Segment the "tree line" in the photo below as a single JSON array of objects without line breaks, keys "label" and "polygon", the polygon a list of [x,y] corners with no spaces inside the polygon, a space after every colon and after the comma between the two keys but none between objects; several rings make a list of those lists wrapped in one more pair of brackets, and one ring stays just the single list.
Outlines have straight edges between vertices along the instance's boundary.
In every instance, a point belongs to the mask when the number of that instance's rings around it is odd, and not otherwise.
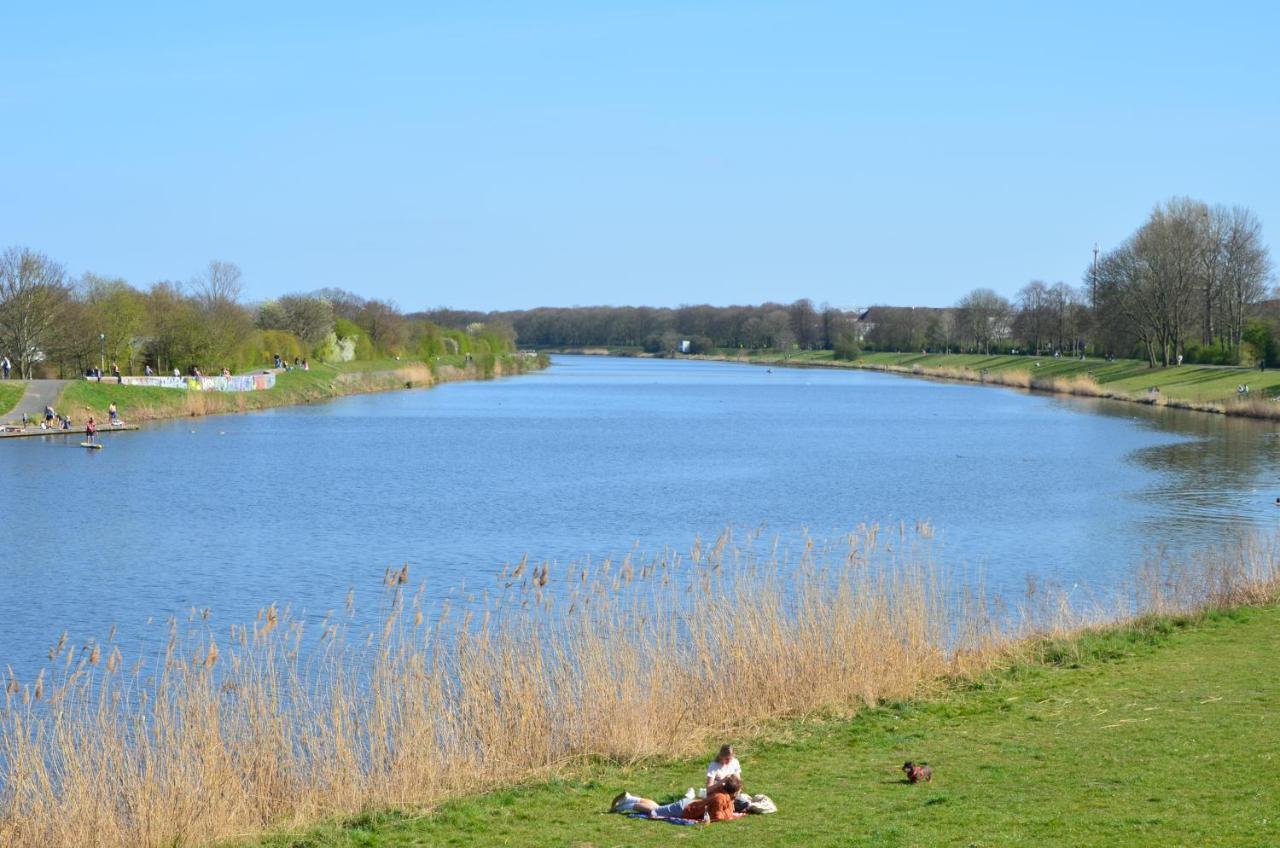
[{"label": "tree line", "polygon": [[521,344],[536,347],[573,347],[596,346],[641,348],[652,353],[671,353],[679,350],[682,341],[689,341],[691,352],[697,353],[719,348],[829,348],[852,333],[856,314],[824,305],[820,309],[806,299],[789,304],[767,303],[763,305],[718,307],[706,305],[683,306],[676,308],[644,307],[543,307],[529,310],[486,313],[443,309],[419,313],[421,317],[446,326],[462,326],[474,321],[498,321],[513,328]]},{"label": "tree line", "polygon": [[1157,206],[1132,235],[1085,266],[1080,286],[1031,280],[1011,300],[986,287],[969,292],[948,308],[886,306],[852,309],[809,301],[730,306],[688,305],[672,308],[634,306],[554,307],[492,312],[438,309],[404,315],[392,303],[334,289],[288,295],[259,304],[244,305],[240,269],[218,260],[187,282],[162,281],[140,290],[121,279],[89,274],[70,280],[61,265],[32,250],[13,247],[0,256],[0,353],[8,353],[25,377],[38,370],[75,374],[96,363],[117,361],[128,374],[148,364],[160,371],[192,367],[245,369],[271,361],[274,355],[330,360],[399,355],[498,354],[519,344],[536,347],[629,347],[662,355],[723,349],[832,350],[837,358],[855,358],[862,350],[1105,355],[1144,358],[1153,366],[1185,361],[1224,364],[1280,363],[1280,303],[1268,299],[1273,269],[1257,217],[1251,210],[1177,198]]},{"label": "tree line", "polygon": [[489,313],[439,309],[421,315],[448,327],[495,319],[513,327],[521,343],[539,347],[633,347],[660,354],[674,353],[687,341],[689,353],[722,349],[830,349],[839,358],[853,358],[864,350],[1092,355],[1143,358],[1151,364],[1175,365],[1182,361],[1221,364],[1280,363],[1280,304],[1268,299],[1273,270],[1257,216],[1247,208],[1215,206],[1183,197],[1160,204],[1130,237],[1086,266],[1079,286],[1031,280],[1010,299],[987,287],[967,292],[950,308],[875,306],[864,309],[843,309],[807,300],[750,306],[608,307],[545,308]]},{"label": "tree line", "polygon": [[141,289],[120,278],[88,273],[72,279],[62,265],[36,250],[14,246],[0,254],[0,355],[8,355],[20,377],[75,375],[116,363],[124,374],[138,374],[147,366],[160,373],[201,368],[206,374],[224,368],[239,372],[273,364],[277,355],[287,362],[304,359],[335,361],[400,356],[428,359],[448,355],[494,356],[514,350],[514,330],[500,323],[475,322],[465,327],[440,327],[420,317],[405,316],[394,304],[332,287],[251,304],[244,303],[242,271],[233,263],[212,260],[202,273],[182,282],[164,280]]}]

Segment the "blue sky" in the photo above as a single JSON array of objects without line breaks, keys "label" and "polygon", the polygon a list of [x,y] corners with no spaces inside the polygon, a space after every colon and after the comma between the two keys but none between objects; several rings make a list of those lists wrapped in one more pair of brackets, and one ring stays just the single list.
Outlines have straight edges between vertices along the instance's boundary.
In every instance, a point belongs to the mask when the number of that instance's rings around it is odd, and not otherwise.
[{"label": "blue sky", "polygon": [[976,285],[1010,294],[1031,278],[1078,283],[1096,240],[1106,249],[1134,230],[1154,204],[1175,194],[1253,207],[1271,245],[1280,231],[1280,13],[1273,4],[1136,4],[570,3],[232,3],[9,4],[0,14],[0,245],[28,244],[81,271],[124,276],[135,284],[191,277],[212,257],[241,264],[251,298],[336,285],[404,307],[516,308],[538,305],[790,301],[946,305]]}]

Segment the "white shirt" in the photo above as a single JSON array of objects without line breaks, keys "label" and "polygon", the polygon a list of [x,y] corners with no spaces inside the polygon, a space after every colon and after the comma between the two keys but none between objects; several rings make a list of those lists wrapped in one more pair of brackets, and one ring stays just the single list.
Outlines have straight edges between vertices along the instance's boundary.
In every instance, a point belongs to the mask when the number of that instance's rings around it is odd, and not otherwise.
[{"label": "white shirt", "polygon": [[730,775],[736,775],[741,776],[741,768],[738,759],[735,757],[730,760],[728,764],[721,764],[717,759],[710,762],[708,766],[707,773],[708,779],[717,781],[722,780]]}]

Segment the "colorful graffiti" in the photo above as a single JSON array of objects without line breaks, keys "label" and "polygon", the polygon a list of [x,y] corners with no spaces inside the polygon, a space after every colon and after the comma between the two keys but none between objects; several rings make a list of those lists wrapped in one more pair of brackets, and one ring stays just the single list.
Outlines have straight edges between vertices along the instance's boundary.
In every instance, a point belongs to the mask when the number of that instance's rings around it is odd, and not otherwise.
[{"label": "colorful graffiti", "polygon": [[192,377],[156,376],[149,377],[127,376],[121,378],[121,382],[126,385],[201,391],[244,392],[271,389],[275,383],[275,373],[267,372],[257,374],[226,377],[218,376],[196,378]]}]

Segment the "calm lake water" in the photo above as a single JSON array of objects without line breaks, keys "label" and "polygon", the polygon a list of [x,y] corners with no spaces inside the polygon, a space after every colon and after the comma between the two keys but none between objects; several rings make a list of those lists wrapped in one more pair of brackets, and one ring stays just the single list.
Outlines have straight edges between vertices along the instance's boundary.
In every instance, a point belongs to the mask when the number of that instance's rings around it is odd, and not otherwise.
[{"label": "calm lake water", "polygon": [[127,643],[155,639],[165,616],[207,606],[222,625],[245,621],[272,600],[316,617],[341,606],[349,588],[375,597],[384,568],[405,563],[437,593],[466,583],[484,586],[503,563],[523,556],[563,561],[669,547],[683,550],[731,525],[796,539],[806,530],[818,538],[835,538],[864,523],[932,522],[938,558],[982,569],[994,588],[1018,592],[1027,576],[1106,589],[1161,546],[1184,551],[1221,544],[1236,527],[1273,528],[1280,516],[1280,440],[1271,424],[860,372],[774,369],[718,363],[561,357],[546,372],[494,382],[450,384],[432,390],[362,396],[316,406],[149,425],[144,433],[107,436],[105,451],[87,452],[59,439],[0,443],[0,662],[29,673],[65,628],[75,637],[103,636],[114,623]]}]

